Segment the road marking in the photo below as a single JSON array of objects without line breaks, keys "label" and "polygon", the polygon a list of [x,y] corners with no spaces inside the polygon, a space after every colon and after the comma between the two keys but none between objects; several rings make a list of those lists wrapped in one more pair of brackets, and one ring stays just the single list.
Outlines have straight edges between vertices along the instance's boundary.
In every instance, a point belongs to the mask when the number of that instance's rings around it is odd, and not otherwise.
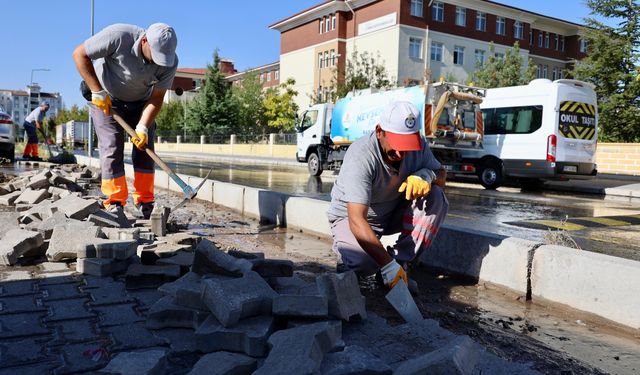
[{"label": "road marking", "polygon": [[625,226],[636,225],[640,225],[640,214],[633,215],[626,215],[599,217],[585,217],[569,218],[565,220],[548,220],[544,219],[532,220],[525,220],[505,223],[512,225],[533,229],[547,230],[548,229],[557,229],[571,231],[576,231],[591,228],[599,228]]}]

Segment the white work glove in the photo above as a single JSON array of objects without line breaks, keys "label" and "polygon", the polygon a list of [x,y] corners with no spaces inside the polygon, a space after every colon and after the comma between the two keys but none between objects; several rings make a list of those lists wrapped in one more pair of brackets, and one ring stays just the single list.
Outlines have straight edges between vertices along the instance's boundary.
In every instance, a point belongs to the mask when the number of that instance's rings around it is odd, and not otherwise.
[{"label": "white work glove", "polygon": [[401,280],[408,284],[408,277],[405,270],[401,267],[399,263],[394,259],[386,265],[381,268],[381,273],[384,283],[390,290]]},{"label": "white work glove", "polygon": [[436,178],[436,174],[430,169],[425,168],[415,172],[411,175],[403,182],[397,192],[406,192],[405,195],[406,200],[413,200],[419,197],[423,197],[429,194],[432,181]]},{"label": "white work glove", "polygon": [[99,91],[92,91],[92,103],[101,110],[108,116],[110,113],[110,109],[112,104],[111,99],[108,93],[104,89]]},{"label": "white work glove", "polygon": [[136,134],[137,136],[136,138],[132,138],[132,142],[136,147],[137,148],[142,151],[144,150],[148,142],[148,128],[142,124],[138,124],[135,129]]}]

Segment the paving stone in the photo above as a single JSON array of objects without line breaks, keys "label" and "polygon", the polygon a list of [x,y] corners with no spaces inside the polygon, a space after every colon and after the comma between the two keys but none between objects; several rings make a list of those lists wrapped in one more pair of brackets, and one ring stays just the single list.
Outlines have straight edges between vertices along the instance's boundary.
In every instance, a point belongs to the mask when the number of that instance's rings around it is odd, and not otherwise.
[{"label": "paving stone", "polygon": [[23,296],[19,296],[7,297],[3,296],[0,300],[0,315],[5,314],[11,314],[29,312],[45,312],[48,310],[40,305],[37,300],[35,295],[27,295]]},{"label": "paving stone", "polygon": [[188,273],[193,263],[194,257],[194,252],[180,251],[171,257],[165,258],[161,258],[156,261],[156,265],[179,265],[182,275]]},{"label": "paving stone", "polygon": [[265,257],[264,253],[260,252],[247,252],[240,250],[234,249],[230,249],[227,253],[232,256],[236,258],[244,259],[248,260],[261,259],[265,259]]},{"label": "paving stone", "polygon": [[[27,364],[40,361],[46,359],[47,356],[42,349],[42,345],[47,341],[41,337],[39,338],[32,337],[30,338],[8,340],[4,340],[0,341],[0,368]],[[19,368],[15,368],[16,374],[21,373]]]},{"label": "paving stone", "polygon": [[74,343],[88,341],[94,341],[100,338],[95,329],[95,324],[94,319],[77,319],[73,320],[57,322],[51,326],[57,332],[57,340],[52,344],[57,345],[63,345],[72,342]]},{"label": "paving stone", "polygon": [[168,217],[170,213],[170,208],[163,206],[155,206],[152,212],[150,217],[151,227],[152,232],[158,236],[165,236],[167,232],[167,223]]},{"label": "paving stone", "polygon": [[31,231],[19,229],[15,229],[7,232],[0,242],[0,265],[12,265],[16,263],[18,258],[28,253],[32,252],[41,248],[44,243],[43,236],[39,233]]},{"label": "paving stone", "polygon": [[69,271],[69,266],[65,263],[44,262],[40,264],[39,263],[38,267],[42,272],[47,273],[53,273],[64,272]]},{"label": "paving stone", "polygon": [[187,251],[191,249],[190,245],[171,244],[165,243],[158,243],[154,244],[148,245],[143,245],[139,247],[138,256],[141,258],[142,264],[150,265],[154,265],[159,259],[172,257],[176,255],[180,252]]},{"label": "paving stone", "polygon": [[25,280],[32,279],[33,277],[31,272],[29,271],[16,270],[13,270],[9,271],[4,271],[0,273],[1,278],[4,282],[18,280]]},{"label": "paving stone", "polygon": [[78,258],[93,258],[110,259],[125,260],[136,254],[137,242],[132,240],[114,240],[98,238],[94,238],[92,242],[92,246],[86,246],[78,250],[77,255]]},{"label": "paving stone", "polygon": [[195,329],[210,315],[209,311],[195,309],[182,306],[176,304],[174,298],[170,296],[165,296],[155,303],[147,312],[146,326],[151,329],[176,328],[190,328]]},{"label": "paving stone", "polygon": [[74,283],[72,284],[77,284],[80,280],[76,275],[72,274],[65,274],[58,273],[54,274],[42,274],[36,275],[41,278],[39,280],[39,286],[41,287],[54,285],[67,284]]},{"label": "paving stone", "polygon": [[80,288],[82,290],[90,295],[91,299],[90,306],[97,306],[115,304],[120,304],[130,302],[135,302],[134,298],[127,293],[124,288],[124,283],[111,280],[108,282],[95,286],[91,281],[85,286]]},{"label": "paving stone", "polygon": [[202,236],[190,233],[182,232],[175,233],[167,234],[164,238],[168,243],[184,245],[191,245],[192,249],[196,247],[202,240]]},{"label": "paving stone", "polygon": [[289,277],[293,275],[293,263],[291,260],[271,259],[251,259],[252,266],[252,270],[260,274],[263,278],[278,277]]},{"label": "paving stone", "polygon": [[241,352],[254,357],[261,357],[265,355],[267,351],[267,340],[274,329],[274,319],[270,316],[259,316],[243,320],[239,322],[234,326],[230,328],[225,328],[215,317],[210,315],[197,329],[195,333],[197,346],[200,351],[206,353],[223,350],[226,351]]},{"label": "paving stone", "polygon": [[203,239],[197,247],[195,251],[195,255],[192,270],[199,274],[213,273],[231,276],[241,276],[250,271],[252,267],[252,263],[244,259],[238,259],[231,256],[218,249],[210,240]]},{"label": "paving stone", "polygon": [[237,323],[240,319],[252,316],[271,313],[273,298],[278,295],[257,273],[250,271],[244,277],[221,281],[216,279],[206,279],[202,281],[202,299],[204,303],[211,311],[218,320],[226,327],[230,327]]},{"label": "paving stone", "polygon": [[158,291],[165,295],[173,297],[175,303],[182,306],[203,310],[208,310],[208,307],[202,302],[201,295],[201,277],[197,274],[193,272],[189,272],[173,282],[164,284],[158,288]]},{"label": "paving stone", "polygon": [[47,314],[44,312],[36,312],[32,313],[26,313],[16,314],[0,315],[0,338],[4,339],[51,334],[50,330],[41,323],[41,319]]},{"label": "paving stone", "polygon": [[144,310],[148,309],[159,300],[159,299],[163,297],[162,293],[158,292],[157,289],[138,289],[134,290],[128,290],[127,293],[131,296],[137,301],[139,306],[138,309],[139,312],[144,313],[143,309]]},{"label": "paving stone", "polygon": [[75,223],[79,223],[81,222],[76,220],[67,218],[63,212],[57,211],[49,217],[42,221],[38,222],[30,223],[27,228],[35,230],[41,233],[45,237],[43,238],[47,240],[51,238],[54,228],[59,225],[63,225]]},{"label": "paving stone", "polygon": [[51,261],[60,261],[64,259],[76,259],[79,251],[86,251],[86,248],[93,246],[93,242],[100,234],[100,228],[88,223],[76,223],[72,224],[68,224],[55,226],[51,238],[47,252],[47,258]]},{"label": "paving stone", "polygon": [[97,315],[89,310],[84,304],[89,301],[85,298],[78,298],[74,299],[47,301],[44,305],[50,309],[50,313],[44,320],[44,322],[54,322],[64,320],[80,319],[89,318],[93,318]]},{"label": "paving stone", "polygon": [[193,329],[183,328],[167,328],[160,330],[154,331],[154,333],[157,337],[170,342],[170,348],[173,353],[193,353],[198,352],[196,343],[195,332]]},{"label": "paving stone", "polygon": [[256,375],[285,374],[310,375],[317,374],[323,360],[324,355],[332,349],[341,339],[342,326],[340,321],[328,321],[301,326],[276,332],[269,337],[268,343],[271,348],[269,354],[263,364],[254,374]]},{"label": "paving stone", "polygon": [[304,280],[297,276],[290,277],[279,277],[266,279],[274,290],[280,294],[310,295],[317,295],[319,294],[317,286],[315,282],[308,282]]},{"label": "paving stone", "polygon": [[274,298],[272,310],[273,314],[277,316],[310,318],[328,318],[328,299],[324,296],[302,295],[280,295]]},{"label": "paving stone", "polygon": [[78,284],[63,284],[59,285],[52,285],[41,287],[40,288],[42,295],[42,300],[46,303],[49,301],[64,299],[77,298],[86,298],[87,294],[79,290]]},{"label": "paving stone", "polygon": [[108,239],[113,240],[133,240],[138,241],[140,238],[140,228],[102,228],[102,231]]},{"label": "paving stone", "polygon": [[7,206],[13,206],[17,198],[23,193],[20,191],[16,191],[0,196],[0,204]]},{"label": "paving stone", "polygon": [[67,217],[79,220],[84,220],[90,215],[100,210],[101,208],[100,204],[95,200],[81,198],[74,195],[69,195],[55,202],[54,205],[64,212]]},{"label": "paving stone", "polygon": [[394,373],[400,375],[408,375],[429,373],[432,374],[458,374],[462,375],[478,373],[480,351],[480,347],[476,344],[467,336],[461,336],[454,339],[446,346],[416,358],[407,361],[399,365]]},{"label": "paving stone", "polygon": [[131,324],[126,324],[102,328],[104,332],[110,334],[114,343],[108,347],[110,352],[131,350],[149,348],[153,348],[163,346],[168,346],[169,342],[165,339],[157,336],[145,327],[143,323],[129,323]]},{"label": "paving stone", "polygon": [[114,218],[105,216],[109,214],[106,214],[101,210],[96,213],[88,216],[87,221],[88,221],[100,227],[120,228],[120,225]]},{"label": "paving stone", "polygon": [[180,275],[180,267],[176,265],[161,265],[163,266],[136,264],[131,264],[126,273],[125,285],[127,289],[152,288],[156,288],[166,282],[169,282],[177,279]]},{"label": "paving stone", "polygon": [[219,352],[204,355],[187,375],[250,375],[257,369],[257,360],[237,353]]},{"label": "paving stone", "polygon": [[[60,361],[57,357],[53,357],[44,362],[40,362],[33,364],[27,364],[19,366],[19,375],[37,375],[48,374],[52,373],[52,370],[60,366]],[[18,370],[14,367],[10,368],[0,368],[0,375],[15,375]]]},{"label": "paving stone", "polygon": [[99,313],[100,319],[99,327],[106,327],[127,324],[144,321],[144,318],[136,313],[134,309],[134,304],[128,303],[124,304],[119,304],[100,306],[92,306],[92,310]]},{"label": "paving stone", "polygon": [[358,374],[385,375],[392,375],[392,369],[379,359],[369,353],[363,348],[359,346],[347,346],[341,352],[330,353],[326,354],[320,368],[320,372],[324,375],[354,375]]},{"label": "paving stone", "polygon": [[135,375],[160,375],[165,373],[167,364],[166,350],[147,350],[145,351],[119,353],[112,359],[106,367],[100,370],[100,374]]},{"label": "paving stone", "polygon": [[40,173],[32,177],[27,185],[27,188],[34,189],[47,189],[51,184],[49,179],[52,175],[51,170],[45,169]]},{"label": "paving stone", "polygon": [[63,345],[51,348],[50,353],[62,355],[63,359],[63,365],[53,371],[54,374],[66,374],[88,372],[96,373],[95,371],[105,366],[108,362],[108,353],[106,349],[107,342],[104,340],[97,340],[97,341]]},{"label": "paving stone", "polygon": [[121,273],[126,271],[129,265],[129,261],[127,260],[92,258],[78,258],[76,268],[77,272],[88,275],[103,277],[110,276],[115,273]]},{"label": "paving stone", "polygon": [[316,281],[318,288],[320,294],[326,296],[329,302],[329,311],[330,315],[342,320],[349,321],[353,318],[366,319],[367,315],[365,305],[365,297],[361,295],[356,274],[352,271],[340,274],[332,273],[326,273],[317,277]]},{"label": "paving stone", "polygon": [[155,241],[156,237],[154,233],[152,232],[140,232],[140,239],[148,242],[152,242]]},{"label": "paving stone", "polygon": [[28,188],[14,201],[14,204],[25,203],[32,205],[38,204],[39,203],[46,199],[50,196],[46,189],[39,189],[35,190]]},{"label": "paving stone", "polygon": [[21,280],[9,281],[3,280],[0,284],[0,297],[5,298],[3,297],[20,296],[40,293],[35,290],[36,281],[32,280]]}]

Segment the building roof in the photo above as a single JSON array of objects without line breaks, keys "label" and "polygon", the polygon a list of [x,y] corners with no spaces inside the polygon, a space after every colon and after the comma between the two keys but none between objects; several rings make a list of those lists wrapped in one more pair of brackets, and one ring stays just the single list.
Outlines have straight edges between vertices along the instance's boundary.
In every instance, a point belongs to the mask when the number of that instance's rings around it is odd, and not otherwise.
[{"label": "building roof", "polygon": [[258,67],[252,68],[230,75],[224,78],[232,80],[236,78],[241,77],[247,73],[257,71],[266,71],[274,67],[279,67],[279,61],[277,61],[272,63],[263,65]]},{"label": "building roof", "polygon": [[12,96],[26,96],[29,94],[25,91],[21,90],[3,89],[0,89],[1,92],[10,92]]},{"label": "building roof", "polygon": [[207,71],[207,69],[205,68],[179,68],[178,67],[177,72],[182,73],[194,74],[205,75]]}]

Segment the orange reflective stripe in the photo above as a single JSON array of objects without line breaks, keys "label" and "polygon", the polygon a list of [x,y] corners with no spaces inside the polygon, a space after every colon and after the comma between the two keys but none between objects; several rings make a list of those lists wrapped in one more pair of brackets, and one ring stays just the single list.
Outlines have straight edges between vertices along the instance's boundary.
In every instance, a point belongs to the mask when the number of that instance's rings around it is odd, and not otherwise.
[{"label": "orange reflective stripe", "polygon": [[106,207],[110,204],[115,202],[119,202],[123,206],[125,205],[128,197],[128,192],[126,178],[125,176],[121,176],[113,179],[103,179],[101,189],[103,193],[107,196],[107,200],[103,202],[104,206]]},{"label": "orange reflective stripe", "polygon": [[134,172],[134,188],[133,199],[135,204],[153,202],[154,200],[154,173]]}]

